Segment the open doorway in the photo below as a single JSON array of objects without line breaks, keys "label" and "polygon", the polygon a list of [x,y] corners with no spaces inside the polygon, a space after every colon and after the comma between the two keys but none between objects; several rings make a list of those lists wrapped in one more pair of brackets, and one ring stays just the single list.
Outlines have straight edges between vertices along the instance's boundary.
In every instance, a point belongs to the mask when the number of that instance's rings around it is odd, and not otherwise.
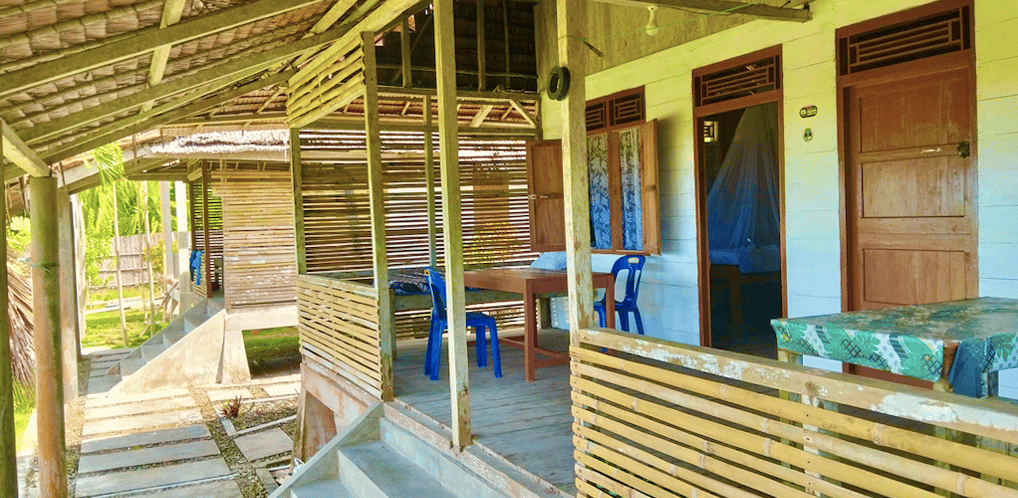
[{"label": "open doorway", "polygon": [[779,112],[777,101],[702,116],[699,121],[701,133],[701,186],[698,200],[704,208],[700,229],[707,231],[700,239],[707,244],[706,279],[700,278],[708,287],[701,297],[706,301],[709,346],[776,359],[775,337],[769,323],[770,319],[782,316],[782,286]]}]

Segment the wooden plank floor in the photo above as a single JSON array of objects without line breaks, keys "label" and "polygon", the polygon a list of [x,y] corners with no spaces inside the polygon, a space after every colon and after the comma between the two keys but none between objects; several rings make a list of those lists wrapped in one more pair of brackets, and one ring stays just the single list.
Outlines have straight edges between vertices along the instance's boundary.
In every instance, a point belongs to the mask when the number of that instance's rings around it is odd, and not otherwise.
[{"label": "wooden plank floor", "polygon": [[[538,369],[536,382],[525,382],[522,350],[502,344],[501,350],[503,378],[494,378],[490,357],[486,368],[480,370],[476,364],[475,347],[471,344],[469,349],[470,373],[470,404],[472,412],[472,430],[476,440],[518,466],[548,481],[569,494],[575,494],[573,450],[568,379],[569,365]],[[437,421],[448,426],[451,422],[447,346],[443,348],[443,361],[440,380],[432,382],[423,372],[426,341],[400,341],[394,369],[396,397]],[[549,330],[541,333],[540,344],[550,350],[565,351],[568,347],[568,332]],[[508,334],[514,335],[522,331],[507,330]]]}]

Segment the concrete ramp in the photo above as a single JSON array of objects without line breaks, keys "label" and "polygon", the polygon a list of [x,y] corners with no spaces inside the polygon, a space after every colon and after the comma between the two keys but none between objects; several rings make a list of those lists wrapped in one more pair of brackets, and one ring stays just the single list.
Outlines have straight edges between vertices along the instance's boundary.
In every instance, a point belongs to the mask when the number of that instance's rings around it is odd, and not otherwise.
[{"label": "concrete ramp", "polygon": [[223,383],[232,384],[247,382],[251,379],[241,330],[227,331],[225,326],[226,314],[220,299],[207,299],[200,302],[109,368],[107,375],[120,380],[109,390],[110,395],[137,394],[162,389],[195,385]]}]

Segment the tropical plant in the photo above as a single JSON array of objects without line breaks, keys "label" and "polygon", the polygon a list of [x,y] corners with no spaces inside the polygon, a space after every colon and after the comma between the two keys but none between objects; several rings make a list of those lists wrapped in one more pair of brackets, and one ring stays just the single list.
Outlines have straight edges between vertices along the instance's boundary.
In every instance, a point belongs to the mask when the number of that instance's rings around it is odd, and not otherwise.
[{"label": "tropical plant", "polygon": [[7,256],[8,299],[9,326],[13,376],[16,383],[14,393],[17,404],[27,402],[33,397],[35,378],[35,356],[32,317],[32,289],[28,264],[25,260],[29,251],[31,236],[30,223],[26,217],[16,216],[10,219],[6,236],[8,248]]}]

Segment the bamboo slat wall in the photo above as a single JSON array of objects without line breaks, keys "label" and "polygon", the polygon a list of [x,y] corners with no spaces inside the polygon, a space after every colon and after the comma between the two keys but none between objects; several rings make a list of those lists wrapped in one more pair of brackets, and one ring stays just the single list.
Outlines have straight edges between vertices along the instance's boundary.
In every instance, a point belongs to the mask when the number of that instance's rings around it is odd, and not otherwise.
[{"label": "bamboo slat wall", "polygon": [[[735,498],[764,497],[894,497],[905,498],[946,496],[985,497],[1016,497],[1018,457],[1013,448],[1018,441],[1018,407],[998,400],[979,400],[836,373],[823,372],[748,356],[638,338],[631,335],[599,330],[579,332],[578,345],[571,347],[571,376],[578,497],[645,496],[655,497],[700,496]],[[604,353],[602,347],[619,353]]]},{"label": "bamboo slat wall", "polygon": [[213,172],[213,193],[221,198],[223,207],[223,260],[224,298],[227,309],[250,307],[267,307],[294,303],[296,299],[296,277],[297,273],[294,224],[294,208],[291,179],[288,171],[249,171],[224,170]]},{"label": "bamboo slat wall", "polygon": [[298,294],[299,330],[304,361],[312,361],[320,364],[382,400],[383,390],[379,325],[378,296],[372,286],[334,279],[300,274],[298,278]]},{"label": "bamboo slat wall", "polygon": [[[203,261],[211,261],[211,264],[202,263],[202,285],[194,285],[194,279],[191,280],[193,290],[201,296],[208,297],[208,287],[207,282],[211,282],[214,287],[222,287],[219,277],[215,271],[207,271],[207,268],[214,268],[216,260],[221,261],[223,253],[223,217],[222,200],[211,192],[211,185],[204,182],[200,179],[189,183],[190,189],[190,206],[192,241],[192,249],[204,250],[206,235],[209,241],[209,251],[203,255]],[[208,226],[205,225],[205,200],[206,196],[208,207]]]},{"label": "bamboo slat wall", "polygon": [[364,72],[363,51],[359,36],[344,45],[335,45],[321,54],[289,80],[287,106],[288,126],[292,128],[302,128],[341,108],[363,93]]},{"label": "bamboo slat wall", "polygon": [[[460,171],[462,190],[462,219],[455,221],[463,225],[465,261],[467,268],[521,264],[535,259],[529,247],[530,236],[524,142],[495,139],[471,139],[460,137]],[[307,274],[371,273],[372,268],[367,169],[363,162],[318,162],[304,161],[302,165],[302,191]],[[384,162],[387,254],[390,268],[421,268],[429,266],[427,185],[422,149],[423,133],[383,133],[383,150],[388,154]],[[363,144],[363,133],[346,132],[301,131],[302,150],[342,152]],[[398,311],[396,318],[397,337],[427,336],[430,311]],[[494,314],[500,327],[521,325],[523,317],[520,302],[474,305],[469,309]],[[440,186],[435,187],[439,205],[437,209],[439,265],[444,265]]]}]

